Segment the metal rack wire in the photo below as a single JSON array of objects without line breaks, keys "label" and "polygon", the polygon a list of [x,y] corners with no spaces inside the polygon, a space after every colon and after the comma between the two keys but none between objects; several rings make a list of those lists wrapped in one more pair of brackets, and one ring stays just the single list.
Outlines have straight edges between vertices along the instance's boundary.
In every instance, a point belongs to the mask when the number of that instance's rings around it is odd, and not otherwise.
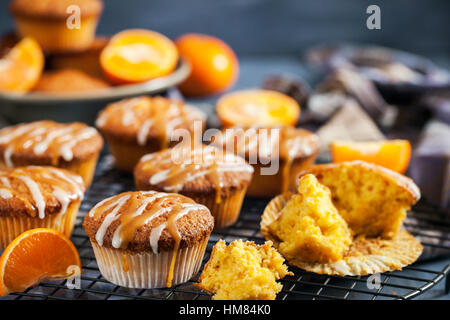
[{"label": "metal rack wire", "polygon": [[[344,277],[321,275],[306,272],[297,268],[289,267],[295,274],[282,279],[283,288],[276,298],[285,300],[296,299],[410,299],[416,297],[431,288],[443,279],[447,278],[447,293],[449,288],[450,264],[442,270],[430,270],[410,265],[401,271],[380,274],[376,285],[368,286],[367,277]],[[123,288],[110,283],[101,276],[88,238],[81,225],[83,217],[79,216],[72,238],[79,251],[83,266],[83,274],[81,278],[81,289],[68,289],[64,281],[49,282],[43,283],[22,293],[11,294],[3,299],[31,299],[54,300],[83,299],[112,300],[122,299],[145,300],[161,300],[174,299],[197,300],[210,299],[209,295],[193,285],[197,277],[184,284],[169,288],[147,290]],[[423,258],[427,259],[443,255],[450,255],[450,221],[443,216],[449,212],[441,212],[426,204],[420,204],[409,216],[405,224],[408,229],[421,240],[425,247]],[[238,223],[228,228],[212,233],[203,262],[208,260],[213,246],[220,237],[228,242],[238,239],[250,240],[261,244],[264,240],[259,231],[260,216],[267,202],[259,199],[246,199]],[[81,208],[81,212],[86,212],[94,205],[105,198],[121,192],[135,189],[131,176],[112,169],[110,157],[104,157],[99,164],[94,182],[87,194]]]}]

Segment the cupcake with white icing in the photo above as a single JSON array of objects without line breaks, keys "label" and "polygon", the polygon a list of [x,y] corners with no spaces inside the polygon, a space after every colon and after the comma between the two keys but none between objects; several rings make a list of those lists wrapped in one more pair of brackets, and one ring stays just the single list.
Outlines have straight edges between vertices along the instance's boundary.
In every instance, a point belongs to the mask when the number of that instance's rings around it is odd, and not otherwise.
[{"label": "cupcake with white icing", "polygon": [[179,146],[143,156],[134,170],[134,174],[136,186],[142,190],[153,190],[167,192],[175,192],[187,196],[208,207],[215,219],[215,228],[219,229],[234,224],[238,218],[247,188],[252,178],[253,168],[243,158],[210,146],[201,145],[193,147],[184,147]]},{"label": "cupcake with white icing", "polygon": [[66,169],[82,177],[87,187],[91,184],[98,158],[103,145],[103,139],[96,129],[79,122],[69,123],[59,123],[51,121],[37,121],[32,123],[21,124],[5,128],[0,131],[0,168],[12,168],[30,165],[49,166],[53,166]]},{"label": "cupcake with white icing", "polygon": [[143,155],[173,146],[188,134],[191,138],[200,140],[205,125],[206,115],[198,109],[183,103],[184,102],[161,97],[154,97],[142,96],[134,98],[126,99],[111,104],[101,111],[96,121],[96,125],[105,137],[108,143],[110,151],[114,157],[116,168],[131,172],[136,164]]},{"label": "cupcake with white icing", "polygon": [[76,217],[85,189],[82,178],[65,170],[51,167],[29,166],[6,170],[0,170],[0,250],[2,250],[20,234],[30,229],[39,228],[50,228],[55,229],[70,237],[73,230]]},{"label": "cupcake with white icing", "polygon": [[132,288],[153,288],[170,287],[187,281],[197,273],[200,267],[210,234],[213,228],[214,220],[207,208],[182,195],[148,191],[146,192],[126,192],[104,200],[92,208],[85,218],[83,225],[91,241],[100,271],[104,278],[117,285]]}]

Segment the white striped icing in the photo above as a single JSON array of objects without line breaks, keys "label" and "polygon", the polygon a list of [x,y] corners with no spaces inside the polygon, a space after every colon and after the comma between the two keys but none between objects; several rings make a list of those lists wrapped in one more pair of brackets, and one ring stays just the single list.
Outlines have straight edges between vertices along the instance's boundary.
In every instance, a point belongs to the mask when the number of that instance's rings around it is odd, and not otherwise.
[{"label": "white striped icing", "polygon": [[44,219],[45,217],[45,212],[46,204],[42,194],[38,185],[34,180],[27,176],[19,176],[18,178],[22,180],[26,185],[30,192],[38,210],[38,215],[40,219]]},{"label": "white striped icing", "polygon": [[153,123],[152,119],[147,119],[143,124],[139,130],[138,132],[137,139],[139,145],[143,146],[145,145],[147,141],[147,137],[150,129]]}]

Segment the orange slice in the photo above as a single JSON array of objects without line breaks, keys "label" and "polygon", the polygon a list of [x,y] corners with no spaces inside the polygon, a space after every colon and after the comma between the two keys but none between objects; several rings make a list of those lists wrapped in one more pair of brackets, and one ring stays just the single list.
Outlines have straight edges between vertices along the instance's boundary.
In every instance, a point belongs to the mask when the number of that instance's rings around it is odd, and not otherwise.
[{"label": "orange slice", "polygon": [[248,127],[252,126],[271,127],[281,125],[295,125],[300,115],[300,107],[296,101],[290,97],[279,92],[268,90],[246,90],[244,91],[239,91],[225,95],[218,101],[216,109],[219,118],[225,127],[236,126]]},{"label": "orange slice", "polygon": [[114,36],[106,47],[102,51],[100,57],[100,63],[103,70],[110,81],[116,84],[136,83],[149,80],[169,74],[175,69],[178,59],[178,52],[174,43],[162,34],[153,31],[140,29],[133,29],[121,32]]},{"label": "orange slice", "polygon": [[81,270],[81,263],[79,255],[73,243],[63,234],[53,229],[40,228],[27,231],[23,233],[10,243],[3,253],[0,259],[0,295],[3,296],[13,292],[22,292],[26,289],[45,280],[52,280],[65,279],[73,275],[74,270]]},{"label": "orange slice", "polygon": [[27,92],[35,86],[41,75],[44,65],[44,55],[38,43],[33,38],[26,38],[21,41],[2,59],[0,59],[0,91],[4,91]]},{"label": "orange slice", "polygon": [[190,63],[192,69],[190,75],[184,82],[179,85],[179,88],[185,96],[202,96],[209,95],[221,92],[231,87],[237,79],[239,71],[238,59],[233,51],[224,41],[212,36],[201,34],[192,34],[181,35],[175,42],[181,56]]},{"label": "orange slice", "polygon": [[336,141],[330,144],[330,151],[333,162],[340,162],[356,160],[361,160],[380,165],[384,167],[400,173],[404,173],[408,167],[411,155],[411,146],[408,140],[382,140],[384,141],[362,142]]}]

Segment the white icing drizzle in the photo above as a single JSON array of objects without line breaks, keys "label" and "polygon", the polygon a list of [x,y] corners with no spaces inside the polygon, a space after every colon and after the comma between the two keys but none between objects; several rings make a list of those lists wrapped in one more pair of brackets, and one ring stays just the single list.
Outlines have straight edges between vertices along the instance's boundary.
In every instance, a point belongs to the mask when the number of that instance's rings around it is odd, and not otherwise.
[{"label": "white icing drizzle", "polygon": [[33,150],[36,155],[40,155],[44,153],[48,148],[48,147],[54,140],[63,135],[70,132],[73,132],[73,128],[69,127],[68,128],[64,128],[55,130],[50,132],[45,138],[44,140],[40,142],[35,145]]},{"label": "white icing drizzle", "polygon": [[111,224],[113,222],[119,217],[117,214],[121,208],[131,196],[131,195],[128,194],[120,198],[109,206],[108,205],[108,209],[111,208],[116,207],[108,214],[107,214],[98,230],[97,229],[96,238],[97,243],[101,246],[103,245],[103,240],[106,232],[108,228]]},{"label": "white icing drizzle", "polygon": [[40,219],[44,219],[45,217],[45,212],[46,204],[42,194],[38,185],[34,180],[27,176],[18,176],[18,178],[22,180],[26,185],[30,192],[38,210],[38,215]]},{"label": "white icing drizzle", "polygon": [[82,141],[90,138],[97,134],[97,132],[94,128],[90,127],[86,128],[84,128],[80,133],[66,144],[61,147],[60,152],[65,161],[71,161],[73,158],[73,152],[72,150],[74,146],[78,143]]},{"label": "white icing drizzle", "polygon": [[83,200],[84,194],[83,189],[82,191],[81,185],[83,185],[83,181],[81,177],[77,175],[73,175],[69,177],[68,175],[61,171],[53,168],[48,168],[50,171],[61,179],[67,182],[74,188],[77,195],[79,199]]},{"label": "white icing drizzle", "polygon": [[11,188],[11,185],[9,179],[6,177],[1,177],[0,179],[1,183],[7,187]]},{"label": "white icing drizzle", "polygon": [[[153,192],[155,195],[145,199],[142,204],[136,211],[132,216],[132,217],[136,217],[141,215],[149,204],[153,202],[157,199],[166,196],[166,194]],[[120,233],[122,226],[121,224],[115,231],[112,241],[112,246],[119,249],[122,243],[122,240],[120,236]],[[156,215],[156,212],[152,217]]]},{"label": "white icing drizzle", "polygon": [[[160,225],[152,229],[150,235],[150,243],[153,253],[156,254],[158,253],[158,243],[160,238],[163,231],[167,226],[167,225],[166,221]],[[192,204],[184,203],[182,205],[184,209],[180,211],[174,219],[173,221],[175,224],[177,220],[181,218],[192,210],[199,209],[206,209],[206,207],[202,205],[198,204]]]},{"label": "white icing drizzle", "polygon": [[138,132],[137,139],[139,145],[143,146],[146,144],[147,140],[147,136],[150,129],[153,123],[152,119],[147,119],[143,124],[139,130]]},{"label": "white icing drizzle", "polygon": [[12,194],[8,189],[0,188],[0,197],[4,199],[7,199],[12,198],[13,195]]},{"label": "white icing drizzle", "polygon": [[70,198],[68,194],[60,188],[55,186],[53,192],[53,194],[58,201],[60,202],[61,206],[60,214],[64,215],[66,213],[68,206],[70,202]]},{"label": "white icing drizzle", "polygon": [[14,150],[12,145],[10,146],[8,146],[4,153],[4,160],[7,167],[12,168],[14,165],[11,158]]}]

